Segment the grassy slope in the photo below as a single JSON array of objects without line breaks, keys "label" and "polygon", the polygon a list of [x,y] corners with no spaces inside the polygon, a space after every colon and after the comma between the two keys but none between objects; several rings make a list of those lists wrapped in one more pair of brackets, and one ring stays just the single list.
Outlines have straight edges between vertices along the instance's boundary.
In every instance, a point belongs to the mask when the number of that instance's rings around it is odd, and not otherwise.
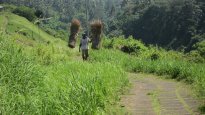
[{"label": "grassy slope", "polygon": [[[23,46],[24,50],[25,48],[27,53],[28,52],[32,51],[35,52],[35,50],[39,50],[37,51],[40,53],[47,53],[45,52],[53,53],[54,51],[56,52],[52,55],[60,56],[63,58],[70,58],[66,55],[70,55],[77,51],[70,50],[67,48],[67,44],[66,42],[61,40],[62,39],[55,38],[52,36],[48,34],[26,19],[17,15],[10,13],[3,13],[3,15],[1,15],[3,22],[8,22],[6,25],[4,24],[3,28],[6,32],[7,36],[8,35],[20,45]],[[39,51],[40,49],[45,50],[43,51]],[[46,51],[49,50],[52,49],[52,51]],[[1,24],[3,24],[2,22]]]},{"label": "grassy slope", "polygon": [[[20,96],[19,99],[15,100],[16,96],[12,97],[6,98],[7,94],[12,96],[12,91],[5,94],[1,99],[5,100],[10,99],[15,99],[9,103],[1,103],[2,107],[12,108],[10,110],[1,111],[6,113],[9,111],[20,113],[24,112],[29,113],[34,113],[42,114],[40,113],[54,114],[65,113],[69,114],[73,113],[80,114],[96,114],[103,113],[107,106],[113,104],[118,98],[118,93],[127,83],[127,79],[124,70],[136,72],[154,73],[160,75],[170,75],[173,79],[185,80],[194,85],[196,90],[203,96],[205,95],[204,89],[205,73],[205,64],[198,64],[187,61],[180,53],[172,52],[166,52],[166,51],[153,48],[148,49],[142,43],[127,40],[121,41],[114,41],[114,47],[120,47],[126,42],[130,42],[132,46],[136,45],[143,49],[139,52],[137,52],[137,56],[132,56],[122,53],[117,50],[111,50],[91,51],[91,59],[89,62],[83,63],[78,59],[80,54],[73,50],[68,49],[65,42],[51,36],[41,30],[40,31],[40,38],[38,34],[39,32],[38,27],[29,22],[24,18],[8,13],[0,16],[0,26],[4,20],[8,18],[8,24],[6,30],[7,33],[4,38],[11,38],[15,48],[18,49],[30,59],[31,64],[38,65],[34,70],[41,79],[42,76],[43,82],[38,83],[41,87],[33,90],[35,96],[27,96],[31,101],[26,103],[20,100],[26,96]],[[159,59],[151,60],[153,54],[159,55]],[[11,72],[16,69],[14,66],[13,70],[11,64],[8,60],[4,63],[11,66]],[[11,105],[20,103],[21,107],[10,106]],[[5,47],[5,50],[12,54],[14,52]],[[22,107],[28,104],[32,108]],[[13,60],[19,62],[14,56]],[[109,41],[106,45],[110,47]],[[14,107],[19,108],[14,111]],[[32,71],[28,69],[23,71]],[[17,51],[15,55],[19,55]],[[30,73],[32,77],[35,75]],[[23,65],[22,68],[26,68]],[[32,102],[34,99],[35,103]]]},{"label": "grassy slope", "polygon": [[119,98],[119,92],[128,82],[125,73],[120,66],[110,64],[109,62],[105,63],[93,62],[93,63],[78,61],[79,55],[75,50],[68,49],[65,42],[59,39],[52,37],[24,18],[18,16],[11,13],[4,13],[0,15],[0,25],[5,31],[1,30],[0,43],[0,62],[1,60],[0,69],[0,114],[89,114],[87,115],[96,114],[103,114],[108,109],[108,105],[114,104]]}]

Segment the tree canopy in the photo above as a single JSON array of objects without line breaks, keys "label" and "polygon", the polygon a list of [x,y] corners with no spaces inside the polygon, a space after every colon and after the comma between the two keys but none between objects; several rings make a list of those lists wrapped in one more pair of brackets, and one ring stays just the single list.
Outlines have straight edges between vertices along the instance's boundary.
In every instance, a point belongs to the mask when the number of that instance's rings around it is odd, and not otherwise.
[{"label": "tree canopy", "polygon": [[27,6],[33,8],[39,12],[36,13],[39,17],[39,13],[45,17],[55,17],[51,19],[53,20],[45,21],[42,27],[50,28],[56,30],[67,30],[67,24],[71,22],[71,20],[75,18],[80,20],[83,28],[85,28],[87,23],[86,16],[86,6],[87,4],[88,17],[88,21],[90,22],[98,19],[102,20],[104,27],[104,33],[109,36],[116,36],[125,35],[126,37],[131,36],[137,39],[141,40],[147,44],[155,44],[164,47],[168,49],[174,49],[184,51],[191,51],[196,43],[204,41],[205,25],[205,0],[1,0],[0,3],[7,3],[14,4],[18,6]]}]

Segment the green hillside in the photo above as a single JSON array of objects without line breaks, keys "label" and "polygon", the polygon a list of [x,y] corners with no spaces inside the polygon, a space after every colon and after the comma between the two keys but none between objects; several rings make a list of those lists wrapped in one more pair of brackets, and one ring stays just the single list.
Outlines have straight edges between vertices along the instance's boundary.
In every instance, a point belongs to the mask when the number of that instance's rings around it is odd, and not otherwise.
[{"label": "green hillside", "polygon": [[174,51],[167,51],[156,46],[146,46],[140,41],[135,40],[131,37],[124,39],[124,37],[115,37],[110,39],[104,38],[103,41],[103,49],[96,51],[90,49],[90,57],[88,61],[83,62],[77,49],[69,49],[66,42],[58,38],[56,38],[48,34],[26,19],[11,13],[5,12],[0,14],[0,24],[1,28],[0,33],[0,85],[0,114],[52,114],[80,114],[84,115],[107,114],[118,114],[118,112],[123,113],[123,110],[117,106],[121,95],[129,85],[127,72],[139,73],[140,72],[166,76],[166,78],[179,80],[191,85],[196,92],[199,99],[205,96],[205,68],[204,59],[199,56],[192,56],[195,54],[185,54]]},{"label": "green hillside", "polygon": [[[26,19],[17,15],[10,13],[2,13],[0,20],[1,20],[0,23],[2,25],[2,29],[8,34],[11,36],[13,36],[18,35],[17,39],[24,38],[26,38],[23,40],[30,40],[30,42],[34,41],[41,44],[49,43],[53,44],[52,43],[60,44],[64,43],[62,44],[66,44],[61,41],[62,40],[57,39],[43,31],[37,26],[30,22]],[[32,43],[36,44],[34,42]]]},{"label": "green hillside", "polygon": [[[71,55],[72,52],[76,52],[74,51],[72,51],[67,48],[67,43],[64,41],[58,38],[56,38],[50,35],[44,31],[36,25],[24,18],[19,16],[12,13],[7,12],[2,14],[0,18],[1,31],[5,33],[4,35],[10,38],[12,38],[17,44],[18,45],[23,46],[21,47],[27,50],[24,52],[30,52],[29,49],[32,50],[43,49],[42,47],[46,48],[45,49],[49,48],[47,49],[54,48],[52,49],[57,51],[56,52],[54,55],[61,55],[63,58],[63,54],[67,55]],[[69,58],[65,56],[64,56],[64,58]],[[46,55],[45,53],[44,55]]]},{"label": "green hillside", "polygon": [[114,66],[109,63],[101,63],[97,62],[93,63],[86,62],[82,62],[77,51],[69,49],[66,42],[49,35],[27,20],[26,19],[11,13],[2,13],[0,17],[1,32],[0,41],[1,50],[0,51],[0,60],[1,62],[0,67],[1,71],[0,76],[0,114],[67,114],[103,114],[108,109],[110,105],[115,103],[123,87],[127,85],[128,83],[125,72],[118,65]]}]

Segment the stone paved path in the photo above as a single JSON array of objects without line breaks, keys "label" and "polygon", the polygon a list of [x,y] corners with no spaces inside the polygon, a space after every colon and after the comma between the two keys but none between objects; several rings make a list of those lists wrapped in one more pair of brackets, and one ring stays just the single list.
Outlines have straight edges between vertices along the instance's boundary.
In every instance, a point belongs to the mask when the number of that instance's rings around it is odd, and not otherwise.
[{"label": "stone paved path", "polygon": [[132,88],[127,95],[122,96],[121,101],[121,106],[127,108],[125,109],[131,113],[127,113],[127,114],[138,115],[200,115],[197,111],[198,106],[200,105],[200,101],[195,99],[189,87],[181,83],[176,82],[176,81],[160,79],[152,75],[136,74],[130,74],[130,80],[132,84]]}]

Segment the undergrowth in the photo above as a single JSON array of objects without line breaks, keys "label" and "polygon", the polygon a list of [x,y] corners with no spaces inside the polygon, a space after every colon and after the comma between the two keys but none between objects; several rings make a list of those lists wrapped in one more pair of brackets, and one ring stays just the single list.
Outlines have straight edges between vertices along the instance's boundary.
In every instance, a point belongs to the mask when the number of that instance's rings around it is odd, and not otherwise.
[{"label": "undergrowth", "polygon": [[[127,39],[127,40],[120,37],[118,40],[118,38],[110,39],[105,39],[104,42],[104,47],[109,49],[104,49],[99,52],[93,51],[92,54],[91,61],[98,62],[108,62],[119,65],[124,68],[124,70],[131,72],[136,72],[151,73],[159,75],[168,75],[170,78],[184,81],[188,83],[193,85],[195,90],[197,91],[200,97],[204,97],[205,95],[205,65],[203,62],[199,63],[198,62],[190,61],[190,57],[187,57],[187,55],[179,52],[173,51],[167,51],[158,47],[151,46],[147,47],[140,42],[135,40],[131,37]],[[131,53],[121,53],[122,49],[120,49],[124,46],[133,49]],[[192,57],[192,60],[194,60],[194,57]]]}]

